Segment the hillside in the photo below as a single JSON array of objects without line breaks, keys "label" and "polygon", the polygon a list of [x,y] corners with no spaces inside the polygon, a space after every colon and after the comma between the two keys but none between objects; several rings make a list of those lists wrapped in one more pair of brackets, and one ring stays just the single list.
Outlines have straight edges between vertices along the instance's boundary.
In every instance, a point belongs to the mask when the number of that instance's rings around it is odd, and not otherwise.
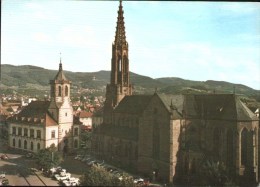
[{"label": "hillside", "polygon": [[[131,72],[130,77],[131,82],[134,86],[136,94],[152,94],[157,87],[158,92],[163,93],[214,93],[233,93],[240,94],[247,101],[253,103],[256,101],[257,105],[260,103],[260,90],[255,90],[245,85],[229,83],[229,82],[209,80],[205,81],[194,81],[173,77],[169,77],[154,79],[149,77],[136,74]],[[12,93],[14,91],[20,94],[39,95],[49,93],[49,81],[54,78],[58,70],[50,70],[35,66],[26,65],[20,66],[16,66],[5,64],[1,65],[1,66],[1,80],[0,84],[2,93]],[[104,95],[106,86],[110,80],[110,71],[86,72],[77,72],[65,71],[65,74],[68,79],[72,81],[72,93],[76,93],[78,89],[82,88],[82,89],[86,88],[98,90],[100,94]]]}]

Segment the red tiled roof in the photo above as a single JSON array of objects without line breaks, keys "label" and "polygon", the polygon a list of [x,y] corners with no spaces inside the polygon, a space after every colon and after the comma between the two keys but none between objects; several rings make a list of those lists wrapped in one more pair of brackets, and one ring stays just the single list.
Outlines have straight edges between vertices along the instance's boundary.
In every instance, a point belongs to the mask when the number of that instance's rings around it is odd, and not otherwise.
[{"label": "red tiled roof", "polygon": [[80,113],[79,117],[82,118],[87,118],[92,117],[93,114],[90,112],[83,111],[81,112]]}]

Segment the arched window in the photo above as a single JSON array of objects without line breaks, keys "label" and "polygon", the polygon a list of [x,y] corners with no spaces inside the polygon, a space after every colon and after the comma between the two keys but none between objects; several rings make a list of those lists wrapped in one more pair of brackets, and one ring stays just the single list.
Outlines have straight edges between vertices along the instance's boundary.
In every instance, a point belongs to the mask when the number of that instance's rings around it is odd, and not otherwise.
[{"label": "arched window", "polygon": [[21,140],[19,139],[18,143],[18,147],[21,148]]},{"label": "arched window", "polygon": [[13,147],[15,147],[15,139],[13,137]]},{"label": "arched window", "polygon": [[28,141],[24,140],[24,149],[27,149],[27,142]]},{"label": "arched window", "polygon": [[189,173],[189,162],[188,158],[185,158],[184,161],[184,165],[183,170],[184,168],[184,173],[187,174]]},{"label": "arched window", "polygon": [[61,96],[61,86],[59,86],[58,89],[58,96]]},{"label": "arched window", "polygon": [[247,151],[248,152],[247,148],[247,144],[248,138],[247,136],[248,132],[246,128],[244,128],[241,133],[241,165],[242,165],[246,166],[247,164],[247,153],[248,155]]},{"label": "arched window", "polygon": [[191,173],[194,174],[196,173],[196,163],[195,159],[193,159],[191,165]]},{"label": "arched window", "polygon": [[40,143],[38,143],[37,146],[37,150],[40,150]]},{"label": "arched window", "polygon": [[65,96],[68,96],[68,86],[66,84],[65,89]]},{"label": "arched window", "polygon": [[153,125],[153,132],[152,137],[153,137],[152,141],[153,147],[153,158],[155,159],[159,159],[160,153],[160,133],[159,124],[155,121]]},{"label": "arched window", "polygon": [[31,144],[31,150],[33,150],[34,146],[32,141]]},{"label": "arched window", "polygon": [[217,156],[218,154],[218,157],[220,153],[221,139],[221,130],[219,128],[215,128],[213,132],[213,149]]},{"label": "arched window", "polygon": [[227,132],[227,164],[228,166],[232,166],[233,164],[234,157],[233,156],[234,152],[233,154],[234,150],[233,139],[233,133],[231,129],[230,128]]},{"label": "arched window", "polygon": [[76,138],[74,141],[74,148],[78,148],[78,140]]}]

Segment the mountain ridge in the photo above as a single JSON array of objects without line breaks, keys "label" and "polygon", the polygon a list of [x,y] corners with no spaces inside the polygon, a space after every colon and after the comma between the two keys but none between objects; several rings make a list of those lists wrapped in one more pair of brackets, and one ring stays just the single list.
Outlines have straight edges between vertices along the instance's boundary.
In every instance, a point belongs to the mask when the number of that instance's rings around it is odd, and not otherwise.
[{"label": "mountain ridge", "polygon": [[[159,93],[184,94],[189,94],[224,93],[235,93],[260,102],[260,90],[256,90],[245,85],[232,83],[224,81],[209,80],[203,81],[198,81],[188,80],[177,77],[171,77],[153,78],[130,72],[130,81],[134,86],[135,94],[149,94],[154,93],[155,89],[157,89]],[[49,81],[53,79],[58,71],[59,70],[52,70],[37,66],[27,65],[19,65],[1,64],[1,78],[0,83],[1,89],[5,94],[8,90],[10,92],[13,90],[18,91],[31,90],[35,90],[35,92],[44,90],[49,91]],[[104,96],[106,86],[110,81],[110,71],[104,70],[93,72],[73,72],[64,70],[66,77],[72,81],[72,89],[76,90],[81,88],[86,89],[86,88],[99,90]]]}]

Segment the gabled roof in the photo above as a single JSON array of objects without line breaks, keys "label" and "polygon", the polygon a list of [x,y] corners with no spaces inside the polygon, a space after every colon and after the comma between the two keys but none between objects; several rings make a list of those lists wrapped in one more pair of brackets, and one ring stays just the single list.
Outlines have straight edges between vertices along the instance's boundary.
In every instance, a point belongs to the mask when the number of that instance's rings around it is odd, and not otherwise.
[{"label": "gabled roof", "polygon": [[143,111],[149,102],[152,97],[152,95],[133,95],[129,96],[125,96],[118,105],[115,109],[114,113],[123,113],[134,114],[141,115]]},{"label": "gabled roof", "polygon": [[57,125],[57,122],[53,119],[51,115],[48,111],[48,108],[50,104],[50,101],[32,101],[30,104],[22,109],[21,112],[14,116],[9,120],[13,121],[17,121],[22,123],[35,124],[41,124],[45,126],[48,126]]},{"label": "gabled roof", "polygon": [[24,107],[21,111],[17,116],[20,117],[33,117],[37,118],[44,117],[47,111],[48,111],[48,106],[49,108],[50,101],[32,101],[28,106]]},{"label": "gabled roof", "polygon": [[183,108],[183,106],[184,96],[182,95],[176,95],[166,94],[162,94],[154,93],[157,94],[165,106],[168,110],[169,111],[173,110],[170,108],[173,107],[179,111],[181,112]]},{"label": "gabled roof", "polygon": [[185,95],[184,104],[183,109],[184,107],[185,115],[188,118],[202,118],[207,119],[226,120],[249,121],[254,120],[258,120],[256,116],[253,113],[246,105],[242,103],[238,96],[237,96],[233,94],[205,94],[201,95]]}]

